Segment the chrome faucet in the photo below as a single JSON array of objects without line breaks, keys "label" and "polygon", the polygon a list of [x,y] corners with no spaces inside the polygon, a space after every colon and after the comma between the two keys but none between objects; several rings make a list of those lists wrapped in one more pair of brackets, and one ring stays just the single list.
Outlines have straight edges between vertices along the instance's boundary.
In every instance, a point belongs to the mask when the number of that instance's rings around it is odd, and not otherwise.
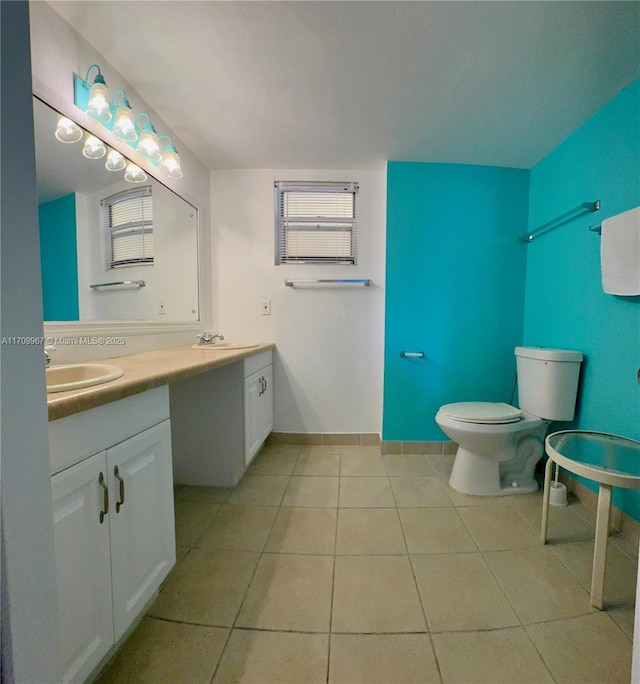
[{"label": "chrome faucet", "polygon": [[217,337],[220,341],[224,340],[224,336],[220,334],[205,331],[201,334],[197,335],[198,343],[200,345],[205,345],[214,344]]},{"label": "chrome faucet", "polygon": [[45,368],[49,367],[51,363],[52,353],[56,351],[55,347],[51,345],[44,346]]}]

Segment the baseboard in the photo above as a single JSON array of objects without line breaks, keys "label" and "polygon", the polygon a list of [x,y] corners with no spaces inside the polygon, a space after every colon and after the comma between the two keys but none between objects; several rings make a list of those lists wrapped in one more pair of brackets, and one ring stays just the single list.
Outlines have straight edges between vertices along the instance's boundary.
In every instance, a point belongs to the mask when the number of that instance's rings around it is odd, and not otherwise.
[{"label": "baseboard", "polygon": [[266,444],[272,445],[335,446],[339,445],[350,446],[378,446],[382,455],[393,454],[455,454],[458,445],[450,441],[382,441],[377,433],[304,433],[272,432],[267,439]]},{"label": "baseboard", "polygon": [[394,441],[382,441],[381,446],[381,454],[388,454],[455,454],[457,449],[457,444],[450,441],[412,441],[408,442]]},{"label": "baseboard", "polygon": [[374,446],[379,447],[381,443],[379,434],[375,433],[302,433],[272,432],[267,439],[266,443],[270,445],[285,445],[324,446]]}]

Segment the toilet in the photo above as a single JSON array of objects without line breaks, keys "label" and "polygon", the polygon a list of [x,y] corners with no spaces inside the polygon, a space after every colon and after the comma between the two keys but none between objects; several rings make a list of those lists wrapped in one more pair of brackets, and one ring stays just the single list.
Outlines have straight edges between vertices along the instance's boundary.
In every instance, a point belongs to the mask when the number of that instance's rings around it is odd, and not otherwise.
[{"label": "toilet", "polygon": [[536,347],[515,347],[520,409],[504,403],[484,402],[459,402],[442,406],[436,415],[436,421],[444,433],[459,445],[449,483],[456,490],[465,494],[490,496],[531,493],[539,490],[534,475],[535,466],[543,454],[545,433],[551,421],[571,421],[574,416],[580,367],[583,357],[580,352]]}]

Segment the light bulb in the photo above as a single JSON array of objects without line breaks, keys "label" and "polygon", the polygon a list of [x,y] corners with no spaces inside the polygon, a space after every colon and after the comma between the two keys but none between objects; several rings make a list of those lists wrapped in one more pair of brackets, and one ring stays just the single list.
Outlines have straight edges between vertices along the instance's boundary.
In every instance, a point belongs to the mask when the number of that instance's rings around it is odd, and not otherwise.
[{"label": "light bulb", "polygon": [[106,124],[111,120],[112,116],[109,103],[109,92],[103,77],[98,73],[89,92],[89,100],[87,110],[87,114],[101,123]]},{"label": "light bulb", "polygon": [[166,148],[165,149],[162,154],[162,159],[160,163],[160,166],[167,171],[168,175],[173,178],[182,178],[183,174],[181,168],[180,159],[177,151]]},{"label": "light bulb", "polygon": [[139,167],[132,163],[128,163],[124,177],[128,181],[134,183],[138,183],[146,181],[147,177],[143,170]]},{"label": "light bulb", "polygon": [[125,168],[127,164],[125,159],[121,153],[114,149],[110,149],[107,155],[107,158],[105,164],[105,168],[110,171],[119,171]]},{"label": "light bulb", "polygon": [[114,135],[118,138],[128,143],[135,142],[138,138],[138,137],[132,117],[131,108],[125,105],[120,105],[116,111],[114,128],[113,129]]},{"label": "light bulb", "polygon": [[55,132],[55,136],[57,140],[63,143],[74,143],[80,140],[83,134],[81,129],[74,121],[60,115]]},{"label": "light bulb", "polygon": [[82,152],[84,156],[90,159],[101,159],[106,153],[106,148],[102,140],[92,135],[87,135]]},{"label": "light bulb", "polygon": [[157,134],[151,130],[142,130],[139,137],[139,140],[137,149],[146,157],[155,163],[159,163],[161,159],[161,152]]}]

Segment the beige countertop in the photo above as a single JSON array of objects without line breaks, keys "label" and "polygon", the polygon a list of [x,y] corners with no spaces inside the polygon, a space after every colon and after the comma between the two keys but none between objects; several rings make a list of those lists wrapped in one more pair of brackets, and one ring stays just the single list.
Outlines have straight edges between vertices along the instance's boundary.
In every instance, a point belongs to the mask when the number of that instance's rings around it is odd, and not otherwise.
[{"label": "beige countertop", "polygon": [[273,348],[274,343],[263,343],[253,348],[221,350],[199,349],[184,347],[142,353],[133,355],[101,360],[103,362],[119,366],[124,372],[123,376],[110,382],[81,389],[48,394],[47,399],[49,422],[143,392],[147,390],[224,366]]}]

